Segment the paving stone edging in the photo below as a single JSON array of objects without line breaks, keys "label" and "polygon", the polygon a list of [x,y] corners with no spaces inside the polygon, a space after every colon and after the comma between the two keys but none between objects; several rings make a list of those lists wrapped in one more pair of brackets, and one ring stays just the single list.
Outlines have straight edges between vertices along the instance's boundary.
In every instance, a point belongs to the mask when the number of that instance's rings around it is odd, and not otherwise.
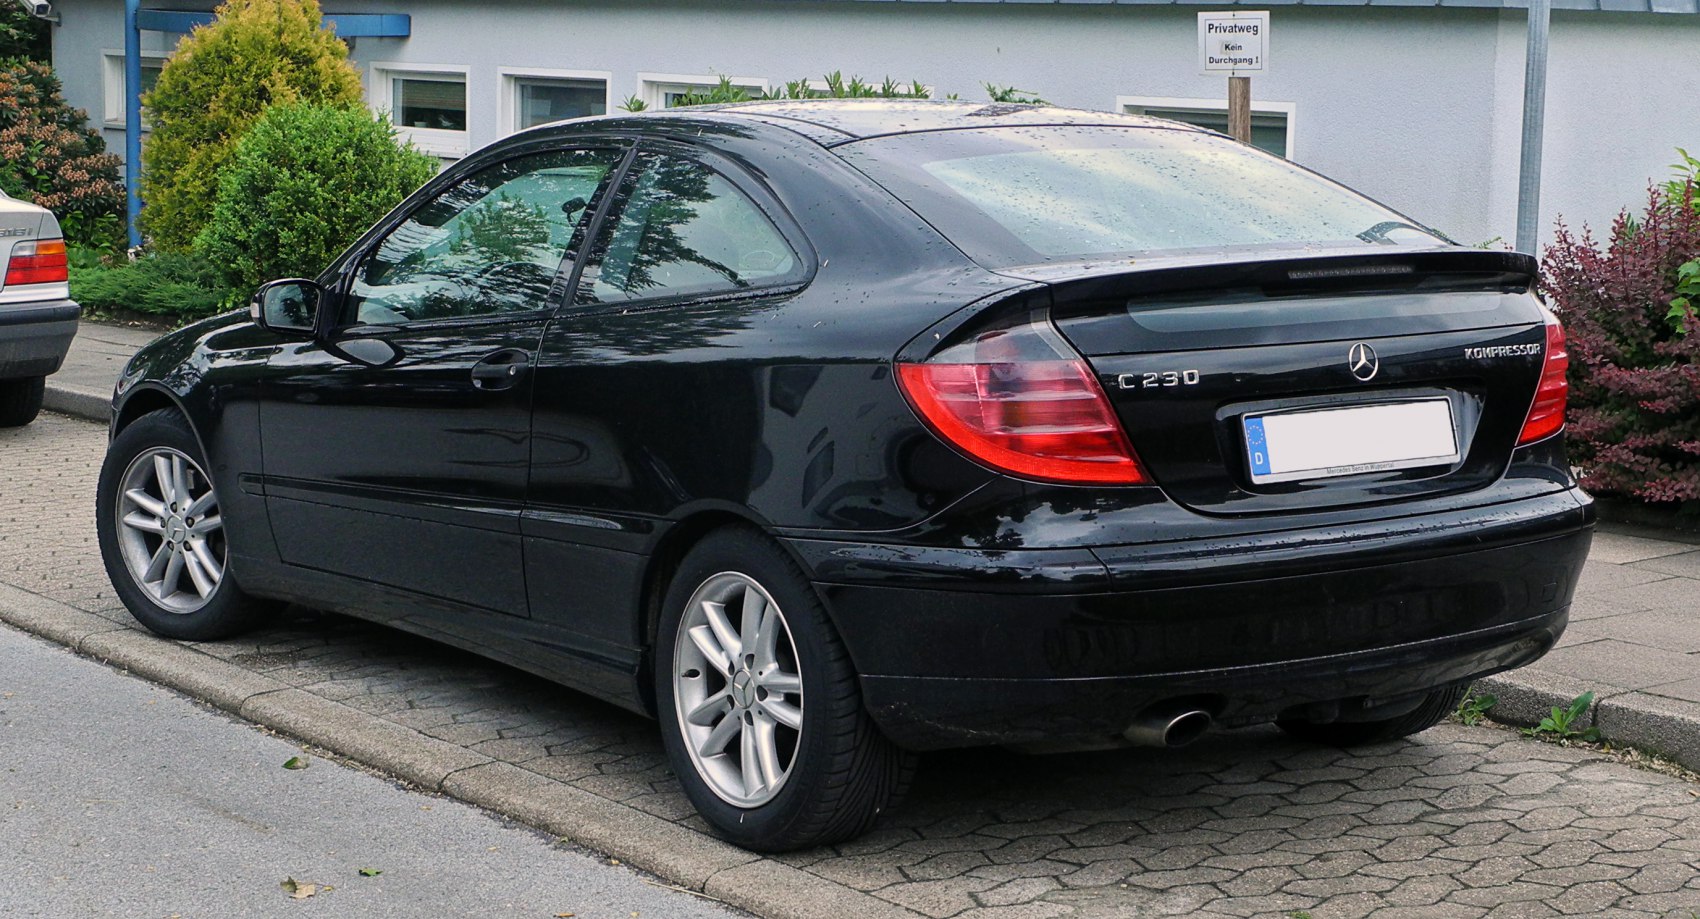
[{"label": "paving stone edging", "polygon": [[433,791],[500,814],[609,856],[691,891],[700,892],[769,919],[921,919],[922,914],[799,869],[744,851],[695,830],[290,686],[173,641],[162,639],[0,582],[0,621],[173,689],[225,711]]}]

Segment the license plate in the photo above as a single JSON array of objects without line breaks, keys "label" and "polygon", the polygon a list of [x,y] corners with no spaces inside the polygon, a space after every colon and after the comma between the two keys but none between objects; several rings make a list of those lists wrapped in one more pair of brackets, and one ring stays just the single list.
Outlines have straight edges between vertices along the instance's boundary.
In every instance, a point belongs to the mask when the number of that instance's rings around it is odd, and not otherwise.
[{"label": "license plate", "polygon": [[1454,463],[1460,456],[1450,400],[1438,399],[1244,416],[1243,425],[1252,481],[1258,484],[1349,475]]}]

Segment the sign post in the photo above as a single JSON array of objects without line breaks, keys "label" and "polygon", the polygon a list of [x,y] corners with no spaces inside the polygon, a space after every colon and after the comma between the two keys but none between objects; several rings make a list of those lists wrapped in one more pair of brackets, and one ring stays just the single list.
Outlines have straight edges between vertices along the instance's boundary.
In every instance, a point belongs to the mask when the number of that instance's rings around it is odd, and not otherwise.
[{"label": "sign post", "polygon": [[1230,135],[1240,142],[1249,144],[1251,135],[1250,74],[1267,72],[1268,67],[1270,15],[1268,11],[1198,12],[1198,51],[1200,72],[1206,74],[1225,74],[1229,77],[1228,96],[1228,122]]}]

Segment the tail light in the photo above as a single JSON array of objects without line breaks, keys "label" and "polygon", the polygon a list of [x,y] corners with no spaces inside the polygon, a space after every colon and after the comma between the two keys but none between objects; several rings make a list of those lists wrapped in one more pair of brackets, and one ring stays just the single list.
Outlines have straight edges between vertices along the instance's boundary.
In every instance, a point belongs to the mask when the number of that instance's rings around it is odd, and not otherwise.
[{"label": "tail light", "polygon": [[1564,427],[1567,404],[1568,385],[1567,381],[1568,357],[1565,332],[1557,317],[1547,311],[1545,323],[1545,355],[1539,383],[1531,406],[1517,442],[1518,447],[1552,436]]},{"label": "tail light", "polygon": [[13,246],[4,281],[4,286],[49,283],[65,283],[68,279],[68,266],[66,245],[62,239],[48,239],[18,243]]},{"label": "tail light", "polygon": [[902,392],[923,420],[945,441],[984,465],[1025,478],[1072,484],[1134,485],[1150,483],[1093,372],[1041,315],[1030,315],[1014,325],[994,329],[947,347],[923,362],[899,362],[896,375]]}]

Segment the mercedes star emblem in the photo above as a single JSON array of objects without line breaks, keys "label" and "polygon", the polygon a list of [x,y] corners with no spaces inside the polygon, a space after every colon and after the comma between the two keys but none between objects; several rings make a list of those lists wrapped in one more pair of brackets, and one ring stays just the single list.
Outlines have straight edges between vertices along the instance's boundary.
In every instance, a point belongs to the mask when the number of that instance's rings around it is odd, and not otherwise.
[{"label": "mercedes star emblem", "polygon": [[1355,378],[1365,383],[1375,377],[1379,369],[1379,360],[1376,352],[1368,343],[1360,342],[1351,347],[1348,357],[1348,368]]}]

